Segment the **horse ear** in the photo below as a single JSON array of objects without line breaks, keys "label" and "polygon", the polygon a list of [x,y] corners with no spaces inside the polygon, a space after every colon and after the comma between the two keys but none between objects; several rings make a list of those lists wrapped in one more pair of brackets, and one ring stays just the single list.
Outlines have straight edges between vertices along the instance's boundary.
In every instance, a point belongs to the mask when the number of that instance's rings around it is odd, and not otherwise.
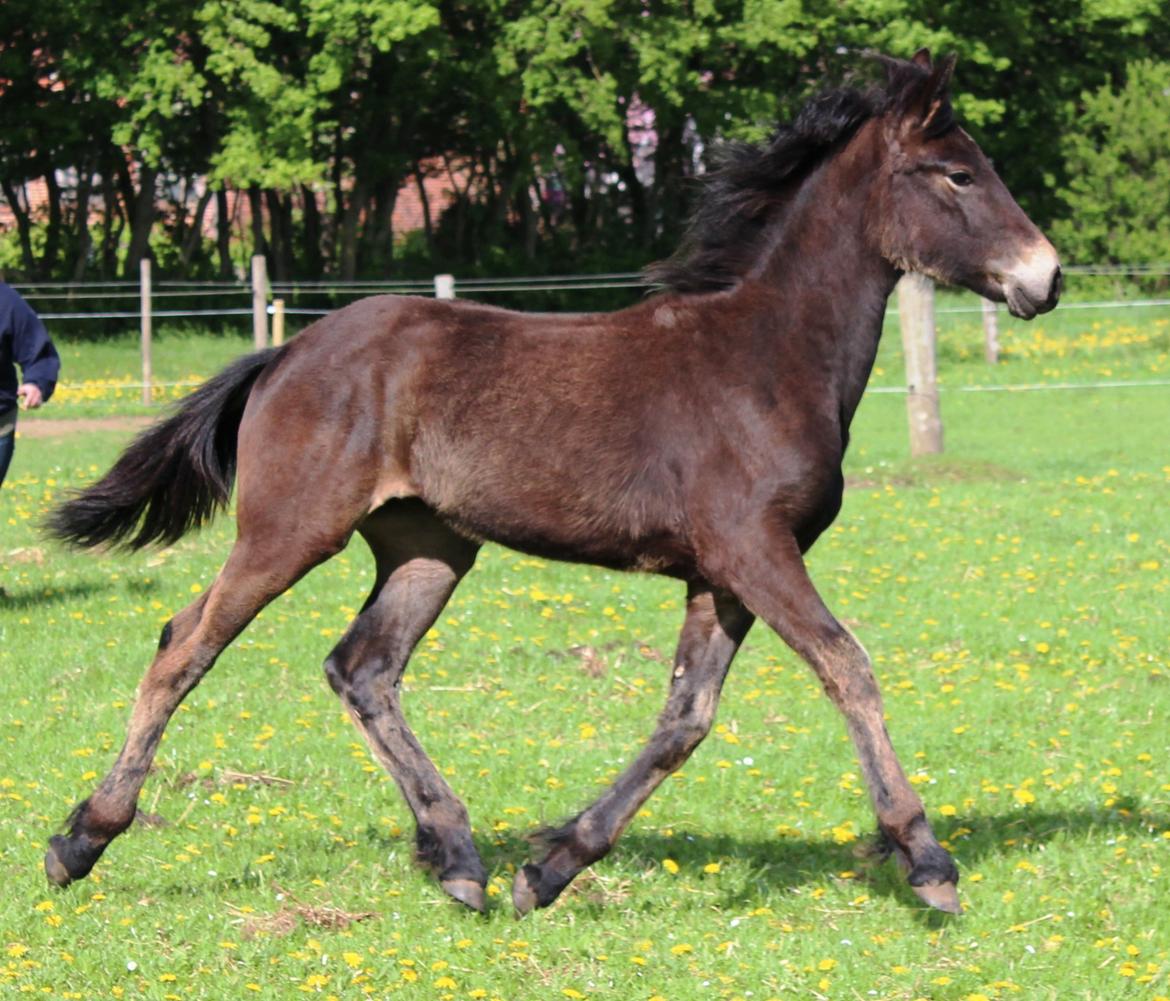
[{"label": "horse ear", "polygon": [[932,67],[930,50],[924,47],[918,50],[911,58],[911,62],[925,70],[930,71]]},{"label": "horse ear", "polygon": [[949,114],[950,101],[949,96],[950,84],[957,58],[956,54],[952,53],[939,62],[932,70],[923,92],[921,128],[929,133],[934,127],[942,125],[941,117]]}]

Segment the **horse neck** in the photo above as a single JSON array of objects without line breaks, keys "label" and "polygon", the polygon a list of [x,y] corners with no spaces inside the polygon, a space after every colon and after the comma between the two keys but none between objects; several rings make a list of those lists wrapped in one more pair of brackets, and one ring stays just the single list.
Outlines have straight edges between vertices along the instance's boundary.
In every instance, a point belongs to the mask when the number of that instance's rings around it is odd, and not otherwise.
[{"label": "horse neck", "polygon": [[780,294],[768,297],[776,311],[777,351],[785,356],[797,349],[802,357],[815,357],[846,428],[859,404],[877,352],[887,300],[900,274],[884,259],[871,235],[878,231],[871,216],[882,200],[872,197],[883,148],[879,124],[871,121],[840,151],[817,166],[802,184],[771,242],[771,249],[752,277]]}]

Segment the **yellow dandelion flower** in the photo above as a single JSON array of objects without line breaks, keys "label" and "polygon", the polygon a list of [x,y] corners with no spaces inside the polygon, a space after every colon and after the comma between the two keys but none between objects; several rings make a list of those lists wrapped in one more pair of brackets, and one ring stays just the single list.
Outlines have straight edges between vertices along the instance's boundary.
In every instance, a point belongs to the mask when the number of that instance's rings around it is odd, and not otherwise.
[{"label": "yellow dandelion flower", "polygon": [[852,821],[846,821],[845,823],[831,828],[835,843],[840,844],[845,844],[856,840],[858,836],[854,829]]},{"label": "yellow dandelion flower", "polygon": [[666,858],[661,862],[664,869],[673,875],[678,873],[680,868],[677,862],[671,858]]}]

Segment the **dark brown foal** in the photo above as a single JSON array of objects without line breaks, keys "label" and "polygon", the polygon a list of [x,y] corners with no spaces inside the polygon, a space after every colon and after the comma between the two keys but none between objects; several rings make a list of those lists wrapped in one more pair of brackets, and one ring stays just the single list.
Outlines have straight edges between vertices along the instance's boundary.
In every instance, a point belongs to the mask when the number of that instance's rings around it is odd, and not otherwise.
[{"label": "dark brown foal", "polygon": [[544,556],[666,574],[687,583],[688,604],[665,709],[646,748],[603,796],[544,838],[544,855],[518,870],[512,896],[519,913],[550,904],[582,869],[606,854],[649,794],[698,746],[712,724],[725,674],[754,617],[759,617],[807,661],[842,714],[859,757],[880,829],[921,899],[942,910],[959,911],[956,866],[937,840],[892,748],[870,659],[855,638],[827,611],[806,572],[803,555],[840,512],[848,431],[874,361],[888,297],[902,272],[912,270],[974,289],[1027,319],[1056,305],[1061,274],[1054,250],[1014,202],[977,146],[953,121],[948,94],[952,60],[935,66],[924,51],[910,61],[887,60],[884,89],[831,91],[813,100],[764,147],[731,146],[709,184],[683,250],[651,273],[663,290],[634,307],[607,315],[528,315],[473,304],[385,296],[364,300],[319,321],[282,349],[244,358],[192,394],[169,419],[139,436],[105,477],[56,510],[50,528],[76,545],[169,543],[225,506],[236,481],[239,538],[216,583],[168,625],[134,708],[125,747],[108,775],[51,841],[45,870],[58,885],[83,876],[134,816],[136,800],[167,720],[224,648],[265,604],[360,532],[374,553],[377,580],[366,604],[326,662],[327,677],[416,816],[418,852],[452,897],[482,910],[487,875],[476,851],[466,810],[423,751],[403,718],[398,685],[411,653],[487,539]]}]

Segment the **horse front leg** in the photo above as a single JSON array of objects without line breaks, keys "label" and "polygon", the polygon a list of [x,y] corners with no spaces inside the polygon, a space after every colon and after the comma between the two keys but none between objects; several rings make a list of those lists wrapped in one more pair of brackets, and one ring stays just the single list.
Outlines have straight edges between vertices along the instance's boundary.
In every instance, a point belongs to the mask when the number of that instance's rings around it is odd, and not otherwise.
[{"label": "horse front leg", "polygon": [[857,640],[827,609],[808,575],[798,544],[792,534],[771,532],[766,545],[760,545],[758,537],[741,539],[721,548],[718,567],[707,568],[811,666],[827,694],[843,715],[859,759],[882,836],[893,846],[915,893],[929,905],[951,913],[961,913],[957,892],[958,870],[948,852],[940,846],[925,816],[924,806],[905,775],[885,725],[883,702],[868,654]]},{"label": "horse front leg", "polygon": [[651,739],[632,764],[598,800],[562,826],[537,837],[548,847],[540,861],[525,865],[517,874],[513,886],[513,902],[518,915],[551,904],[579,872],[607,854],[638,809],[666,777],[680,767],[711,729],[727,669],[754,619],[734,597],[702,583],[689,587],[686,618],[675,655],[668,699]]}]

